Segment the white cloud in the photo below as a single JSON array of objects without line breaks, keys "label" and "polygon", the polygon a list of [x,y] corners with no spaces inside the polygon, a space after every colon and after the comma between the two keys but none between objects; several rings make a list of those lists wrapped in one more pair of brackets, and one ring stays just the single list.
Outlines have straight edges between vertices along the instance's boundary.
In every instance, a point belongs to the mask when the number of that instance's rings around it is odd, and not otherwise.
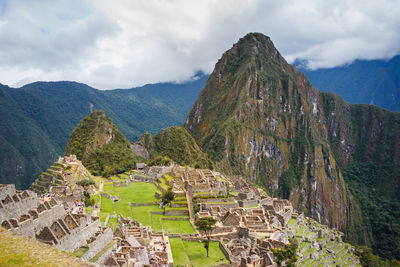
[{"label": "white cloud", "polygon": [[248,32],[261,32],[271,37],[276,46],[289,61],[299,58],[309,60],[310,68],[331,67],[351,62],[355,59],[370,59],[390,57],[400,52],[400,3],[395,0],[374,0],[366,1],[346,0],[326,1],[308,0],[298,1],[226,0],[206,0],[200,1],[178,0],[163,1],[159,0],[115,1],[100,0],[74,1],[31,1],[14,0],[0,2],[0,83],[18,85],[37,80],[72,80],[82,82],[101,89],[126,88],[152,82],[185,80],[199,69],[210,73],[221,54]]}]

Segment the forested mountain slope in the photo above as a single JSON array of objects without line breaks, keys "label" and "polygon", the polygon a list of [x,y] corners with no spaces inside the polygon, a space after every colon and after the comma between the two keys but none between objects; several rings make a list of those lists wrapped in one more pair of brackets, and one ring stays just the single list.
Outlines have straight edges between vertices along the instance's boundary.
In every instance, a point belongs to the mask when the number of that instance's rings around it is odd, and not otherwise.
[{"label": "forested mountain slope", "polygon": [[157,133],[162,129],[174,125],[179,125],[183,123],[186,115],[192,106],[199,92],[206,82],[207,76],[200,74],[193,80],[180,84],[168,83],[152,84],[137,88],[103,91],[75,82],[38,82],[26,85],[20,88],[11,88],[7,86],[0,85],[0,122],[2,126],[0,132],[0,146],[2,150],[0,154],[0,183],[15,183],[18,188],[28,188],[34,179],[54,162],[58,156],[63,155],[66,146],[71,132],[79,122],[93,110],[99,109],[104,110],[129,141],[135,141],[145,132]]}]

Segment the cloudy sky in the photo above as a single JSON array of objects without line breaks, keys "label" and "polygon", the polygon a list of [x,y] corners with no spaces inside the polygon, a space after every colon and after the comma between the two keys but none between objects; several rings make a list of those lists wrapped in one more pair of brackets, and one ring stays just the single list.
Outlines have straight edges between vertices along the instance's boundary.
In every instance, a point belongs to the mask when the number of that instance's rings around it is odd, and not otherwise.
[{"label": "cloudy sky", "polygon": [[154,82],[187,80],[198,70],[210,73],[223,52],[248,32],[260,32],[271,37],[276,46],[289,62],[299,58],[308,60],[311,68],[331,67],[349,63],[356,59],[373,59],[388,58],[400,53],[400,0],[281,0],[203,0],[199,1],[183,0],[67,0],[63,1],[51,0],[0,0],[0,83],[16,86],[39,80],[71,80],[85,83],[100,89],[127,88]]}]

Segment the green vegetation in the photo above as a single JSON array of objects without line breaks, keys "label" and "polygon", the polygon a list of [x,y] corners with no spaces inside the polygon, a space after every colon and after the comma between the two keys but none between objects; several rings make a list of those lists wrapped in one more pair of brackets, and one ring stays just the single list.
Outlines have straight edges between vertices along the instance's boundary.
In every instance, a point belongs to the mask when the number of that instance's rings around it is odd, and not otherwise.
[{"label": "green vegetation", "polygon": [[158,155],[145,163],[149,166],[167,166],[171,164],[172,160],[167,156],[164,156]]},{"label": "green vegetation", "polygon": [[187,265],[196,267],[211,266],[215,266],[224,263],[229,264],[229,262],[224,255],[219,247],[219,242],[210,242],[209,257],[204,257],[204,250],[203,243],[200,242],[186,241],[179,238],[170,238],[170,241],[174,262],[175,265],[180,266]]},{"label": "green vegetation", "polygon": [[149,151],[153,158],[147,163],[150,165],[166,165],[166,164],[170,158],[175,162],[181,165],[185,165],[196,166],[202,168],[212,168],[212,162],[208,159],[206,154],[202,152],[191,135],[182,127],[175,126],[164,129],[155,136],[153,137],[147,133],[137,142],[145,147]]},{"label": "green vegetation", "polygon": [[86,266],[86,264],[78,258],[64,252],[34,239],[30,237],[27,237],[9,232],[0,227],[0,266],[55,266],[69,266],[73,267],[78,266]]},{"label": "green vegetation", "polygon": [[198,230],[202,232],[206,235],[207,239],[203,241],[204,245],[204,249],[205,248],[207,253],[207,257],[209,257],[210,238],[213,230],[215,229],[216,221],[214,218],[210,217],[204,217],[195,221],[195,225],[198,229]]},{"label": "green vegetation", "polygon": [[130,148],[130,144],[123,135],[112,122],[111,118],[107,117],[103,111],[97,110],[92,113],[81,121],[72,133],[66,149],[65,155],[75,154],[90,171],[93,175],[100,176],[109,177],[114,174],[126,172],[134,167],[136,162],[141,161],[143,159],[134,154]]},{"label": "green vegetation", "polygon": [[296,251],[298,246],[298,242],[295,238],[291,238],[290,240],[290,244],[285,246],[285,249],[274,249],[273,247],[272,251],[276,259],[276,262],[278,266],[282,266],[282,263],[285,262],[285,266],[292,266],[294,267],[297,260]]},{"label": "green vegetation", "polygon": [[81,180],[77,182],[76,183],[76,184],[85,188],[89,187],[91,185],[95,185],[95,181],[93,180],[87,179],[83,179],[85,180]]},{"label": "green vegetation", "polygon": [[85,207],[87,207],[94,206],[95,202],[96,201],[92,198],[91,198],[90,194],[86,191],[84,191],[84,197]]},{"label": "green vegetation", "polygon": [[[154,184],[150,183],[139,182],[137,183],[131,183],[125,187],[112,187],[112,185],[104,185],[104,192],[118,197],[120,199],[116,202],[112,202],[109,198],[105,197],[101,197],[101,209],[99,214],[101,221],[104,221],[107,215],[108,214],[112,215],[115,213],[116,215],[120,214],[125,217],[129,217],[135,219],[137,219],[146,225],[150,225],[150,218],[148,213],[152,206],[143,206],[131,207],[129,203],[131,202],[140,203],[154,203],[159,200],[155,197],[155,194],[158,190]],[[153,207],[157,208],[153,211],[160,211],[157,205]]]},{"label": "green vegetation", "polygon": [[[131,183],[126,187],[112,187],[112,184],[104,185],[104,192],[119,197],[119,200],[115,202],[106,197],[101,197],[101,209],[99,215],[101,221],[104,222],[108,214],[111,216],[120,214],[126,218],[129,217],[138,221],[145,225],[152,226],[152,229],[156,231],[163,231],[170,233],[175,233],[192,234],[196,233],[187,216],[163,216],[164,210],[157,205],[143,206],[130,206],[129,202],[138,203],[156,203],[159,201],[155,196],[155,192],[158,192],[158,188],[152,183],[138,182],[136,183]],[[117,218],[110,218],[108,225],[112,222],[117,223]],[[166,218],[171,219],[178,218],[183,220],[162,220]],[[152,214],[155,212],[163,214]],[[98,194],[94,198],[98,198]]]},{"label": "green vegetation", "polygon": [[165,216],[161,214],[151,214],[151,225],[153,230],[156,231],[160,231],[164,230],[167,233],[193,234],[197,233],[196,232],[187,217],[188,216],[176,216],[172,217],[173,219],[177,218],[178,219],[186,219],[184,220],[167,220],[171,218],[170,216]]},{"label": "green vegetation", "polygon": [[161,196],[161,200],[162,200],[164,205],[170,203],[174,198],[174,194],[171,187],[169,187],[167,191],[163,192]]},{"label": "green vegetation", "polygon": [[369,103],[373,102],[373,104],[394,111],[400,111],[400,103],[397,98],[392,96],[398,95],[398,86],[400,82],[398,74],[398,70],[400,67],[400,56],[396,56],[389,60],[357,60],[351,64],[344,66],[332,68],[323,68],[315,70],[303,70],[314,86],[325,92],[333,92],[341,96],[347,101],[351,103]]},{"label": "green vegetation", "polygon": [[90,258],[90,262],[95,262],[108,250],[115,245],[117,241],[115,240],[113,240],[108,244],[99,252],[91,259]]},{"label": "green vegetation", "polygon": [[136,162],[144,161],[139,156],[135,155],[127,145],[118,143],[109,143],[101,148],[96,149],[88,158],[87,160],[83,162],[86,167],[90,170],[92,174],[100,176],[108,177],[114,174],[122,173],[127,171],[135,167]]},{"label": "green vegetation", "polygon": [[[345,102],[338,96],[326,93],[320,94],[305,77],[283,59],[268,37],[259,34],[249,33],[223,55],[188,116],[185,127],[193,136],[201,147],[223,172],[248,177],[268,190],[270,195],[291,199],[307,215],[312,215],[311,208],[319,203],[329,210],[324,219],[342,227],[348,240],[362,244],[371,245],[376,253],[385,258],[400,258],[400,193],[398,183],[400,175],[400,114],[369,105],[351,105]],[[309,198],[314,183],[317,187],[318,195]],[[259,156],[261,151],[268,152],[269,157]],[[278,190],[272,188],[278,180]]]},{"label": "green vegetation", "polygon": [[356,248],[355,254],[360,258],[360,262],[362,266],[373,267],[398,267],[400,266],[400,262],[395,259],[389,260],[384,260],[377,256],[372,253],[372,249],[368,247],[363,246]]},{"label": "green vegetation", "polygon": [[73,255],[77,257],[81,257],[90,249],[86,246],[83,246],[77,249],[73,252]]},{"label": "green vegetation", "polygon": [[105,115],[104,111],[100,110],[96,110],[82,120],[72,132],[71,136],[66,148],[65,155],[75,154],[79,160],[85,161],[91,154],[95,148],[100,148],[111,141],[117,143],[129,144],[125,137],[123,135],[112,122],[111,118]]}]

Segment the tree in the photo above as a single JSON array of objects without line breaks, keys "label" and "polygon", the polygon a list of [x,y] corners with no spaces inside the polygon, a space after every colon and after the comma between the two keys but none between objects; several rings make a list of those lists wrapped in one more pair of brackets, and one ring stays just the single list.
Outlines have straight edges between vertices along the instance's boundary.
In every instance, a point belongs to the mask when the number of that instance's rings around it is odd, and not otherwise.
[{"label": "tree", "polygon": [[168,190],[162,193],[161,200],[162,200],[164,205],[171,202],[174,198],[174,194],[171,187],[169,187]]},{"label": "tree", "polygon": [[290,239],[290,244],[286,245],[284,249],[279,249],[273,248],[272,251],[275,257],[276,262],[278,266],[282,266],[282,262],[286,261],[286,266],[295,266],[296,260],[297,262],[296,252],[298,245],[297,239],[293,237],[293,238]]},{"label": "tree", "polygon": [[195,221],[195,226],[206,235],[207,239],[208,240],[203,240],[204,245],[204,249],[205,247],[207,253],[207,257],[209,257],[209,245],[210,239],[212,232],[215,228],[216,221],[214,218],[210,217],[204,217]]},{"label": "tree", "polygon": [[78,181],[76,184],[85,188],[85,189],[91,185],[94,185],[95,183],[95,181],[91,179],[85,179]]}]

